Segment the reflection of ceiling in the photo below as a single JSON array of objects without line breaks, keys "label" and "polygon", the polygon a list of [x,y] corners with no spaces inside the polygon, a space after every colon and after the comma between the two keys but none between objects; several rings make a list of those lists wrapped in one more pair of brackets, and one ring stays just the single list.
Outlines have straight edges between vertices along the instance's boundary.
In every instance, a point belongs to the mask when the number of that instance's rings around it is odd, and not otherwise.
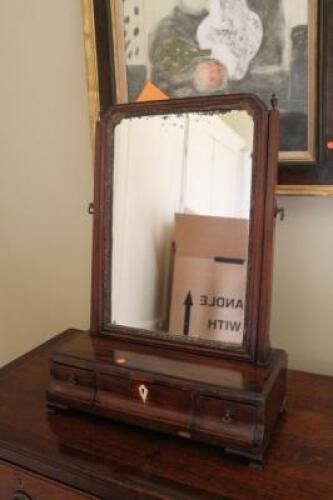
[{"label": "reflection of ceiling", "polygon": [[[253,147],[253,143],[254,127],[253,120],[249,114],[245,111],[234,110],[222,115],[217,114],[211,114],[197,113],[197,115],[202,120],[206,120],[210,125],[213,117],[220,118],[223,122],[227,126],[244,140],[247,146],[248,151],[252,151]],[[168,131],[170,127],[184,127],[184,119],[186,115],[194,115],[195,113],[184,113],[179,115],[173,114],[167,115],[163,117],[158,115],[149,117],[150,121],[154,120],[157,128],[161,123],[161,130]],[[132,122],[138,120],[147,120],[148,118],[141,117],[137,118],[131,118],[127,119]]]}]

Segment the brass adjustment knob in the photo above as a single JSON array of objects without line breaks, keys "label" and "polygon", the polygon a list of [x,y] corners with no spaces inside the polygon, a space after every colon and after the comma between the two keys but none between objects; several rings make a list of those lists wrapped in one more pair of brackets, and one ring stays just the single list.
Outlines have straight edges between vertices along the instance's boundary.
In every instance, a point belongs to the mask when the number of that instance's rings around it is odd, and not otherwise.
[{"label": "brass adjustment knob", "polygon": [[274,211],[274,216],[275,218],[279,217],[281,221],[284,221],[285,219],[285,209],[282,207],[278,207],[276,204]]},{"label": "brass adjustment knob", "polygon": [[23,491],[16,491],[18,492],[14,493],[13,500],[31,500],[31,497],[28,495]]},{"label": "brass adjustment knob", "polygon": [[231,412],[229,409],[224,415],[222,419],[223,423],[228,424],[230,424],[233,420],[231,413]]}]

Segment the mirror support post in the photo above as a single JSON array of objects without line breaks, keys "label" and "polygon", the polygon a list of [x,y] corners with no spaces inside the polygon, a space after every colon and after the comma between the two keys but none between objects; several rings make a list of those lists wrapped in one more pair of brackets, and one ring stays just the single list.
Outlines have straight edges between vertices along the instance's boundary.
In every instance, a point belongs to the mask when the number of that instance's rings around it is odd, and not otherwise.
[{"label": "mirror support post", "polygon": [[275,191],[277,182],[278,172],[279,139],[280,135],[280,114],[277,105],[277,99],[273,96],[272,101],[273,109],[269,112],[268,131],[267,170],[268,175],[266,183],[265,215],[264,226],[263,262],[261,283],[259,325],[257,343],[257,350],[256,361],[260,364],[265,364],[268,360],[271,348],[270,343],[270,324],[272,281],[273,267],[274,241],[275,211],[276,206]]}]

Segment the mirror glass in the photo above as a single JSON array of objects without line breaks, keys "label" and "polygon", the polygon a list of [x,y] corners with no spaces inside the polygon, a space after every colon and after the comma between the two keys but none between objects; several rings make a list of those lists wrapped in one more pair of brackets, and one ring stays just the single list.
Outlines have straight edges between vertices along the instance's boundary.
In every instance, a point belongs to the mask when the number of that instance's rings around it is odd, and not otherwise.
[{"label": "mirror glass", "polygon": [[193,112],[125,118],[115,127],[113,170],[111,294],[111,324],[118,325],[205,341],[214,341],[233,346],[242,346],[244,337],[245,325],[247,278],[254,132],[254,120],[244,109],[227,112]]}]

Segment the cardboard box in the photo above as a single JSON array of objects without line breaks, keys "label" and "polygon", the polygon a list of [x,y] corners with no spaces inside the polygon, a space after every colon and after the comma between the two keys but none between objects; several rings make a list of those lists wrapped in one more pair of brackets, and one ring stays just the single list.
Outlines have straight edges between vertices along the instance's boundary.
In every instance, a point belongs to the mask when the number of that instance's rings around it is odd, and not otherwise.
[{"label": "cardboard box", "polygon": [[249,232],[249,221],[244,219],[227,218],[181,214],[175,214],[175,257],[172,288],[169,327],[171,333],[203,338],[209,340],[215,340],[234,345],[241,345],[243,340],[245,303],[247,280],[247,263]]}]

